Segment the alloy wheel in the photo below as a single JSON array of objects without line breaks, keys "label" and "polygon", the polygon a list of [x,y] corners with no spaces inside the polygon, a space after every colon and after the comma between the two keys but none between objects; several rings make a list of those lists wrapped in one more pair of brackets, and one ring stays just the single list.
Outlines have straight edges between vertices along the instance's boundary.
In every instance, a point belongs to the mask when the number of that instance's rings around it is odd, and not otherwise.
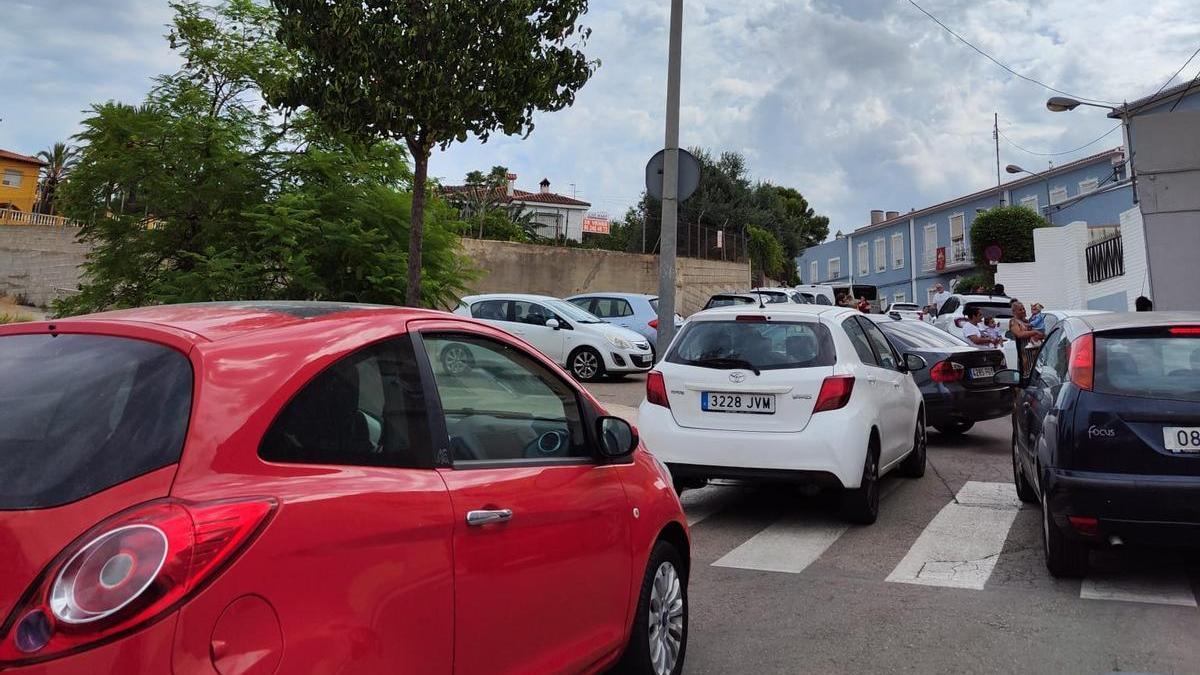
[{"label": "alloy wheel", "polygon": [[681,650],[683,635],[683,616],[684,604],[681,580],[671,562],[664,562],[658,567],[653,580],[648,611],[648,628],[649,650],[652,667],[657,675],[669,675],[673,672]]},{"label": "alloy wheel", "polygon": [[596,376],[599,367],[597,358],[595,354],[589,351],[582,351],[577,354],[573,361],[573,370],[578,377],[583,380],[589,380]]}]

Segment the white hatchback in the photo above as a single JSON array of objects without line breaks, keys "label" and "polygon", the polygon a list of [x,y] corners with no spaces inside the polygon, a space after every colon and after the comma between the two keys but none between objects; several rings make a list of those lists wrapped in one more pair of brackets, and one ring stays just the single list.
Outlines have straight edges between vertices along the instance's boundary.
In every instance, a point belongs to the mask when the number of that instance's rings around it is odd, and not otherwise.
[{"label": "white hatchback", "polygon": [[920,356],[901,356],[874,323],[854,309],[815,305],[774,305],[764,309],[743,306],[711,310],[695,315],[687,322],[647,380],[647,397],[639,409],[639,431],[648,448],[669,467],[678,488],[696,487],[713,478],[800,482],[843,489],[843,513],[850,522],[873,523],[878,513],[879,477],[894,469],[917,478],[925,473],[926,437],[922,396],[909,371],[926,367]]},{"label": "white hatchback", "polygon": [[[524,340],[560,365],[581,381],[594,381],[605,375],[644,372],[653,366],[653,353],[646,338],[631,330],[608,323],[564,300],[546,296],[521,294],[488,294],[463,298],[454,313],[490,323]],[[470,355],[448,352],[434,357],[443,359],[444,368],[469,368],[474,364],[456,361]]]}]

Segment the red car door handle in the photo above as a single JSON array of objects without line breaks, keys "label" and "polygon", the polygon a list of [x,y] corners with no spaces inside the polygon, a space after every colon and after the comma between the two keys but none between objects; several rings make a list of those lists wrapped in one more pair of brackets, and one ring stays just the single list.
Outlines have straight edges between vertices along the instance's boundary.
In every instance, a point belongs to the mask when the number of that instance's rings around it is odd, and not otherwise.
[{"label": "red car door handle", "polygon": [[498,509],[496,510],[475,510],[467,512],[466,521],[469,526],[481,526],[492,523],[509,521],[512,517],[513,513],[510,509]]}]

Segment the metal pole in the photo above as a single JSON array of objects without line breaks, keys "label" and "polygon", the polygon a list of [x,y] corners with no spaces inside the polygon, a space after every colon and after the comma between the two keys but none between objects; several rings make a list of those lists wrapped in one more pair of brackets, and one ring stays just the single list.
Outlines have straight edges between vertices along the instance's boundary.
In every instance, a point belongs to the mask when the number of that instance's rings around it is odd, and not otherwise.
[{"label": "metal pole", "polygon": [[998,113],[994,113],[994,128],[993,133],[995,144],[996,163],[998,199],[1001,206],[1005,205],[1001,176],[999,138],[998,125]]},{"label": "metal pole", "polygon": [[676,253],[678,202],[679,132],[683,0],[672,0],[671,7],[665,145],[665,156],[663,186],[657,341],[659,358],[663,355],[675,333],[674,318],[675,311]]}]

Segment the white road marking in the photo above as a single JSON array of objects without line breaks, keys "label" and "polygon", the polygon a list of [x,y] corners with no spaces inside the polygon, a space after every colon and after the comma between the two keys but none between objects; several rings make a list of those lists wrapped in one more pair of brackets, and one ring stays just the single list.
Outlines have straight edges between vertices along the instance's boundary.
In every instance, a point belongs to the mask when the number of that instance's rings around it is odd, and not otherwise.
[{"label": "white road marking", "polygon": [[1080,598],[1091,600],[1118,601],[1179,606],[1197,608],[1197,602],[1189,580],[1180,560],[1176,559],[1152,570],[1115,572],[1110,574],[1089,576],[1081,582]]},{"label": "white road marking", "polygon": [[[833,514],[814,514],[808,513],[788,516],[776,522],[749,539],[713,563],[713,566],[798,574],[818,559],[850,527]],[[899,480],[891,480],[882,486],[880,496],[881,503],[904,483]]]},{"label": "white road marking", "polygon": [[986,483],[970,481],[966,483],[952,502],[944,507],[927,526],[902,560],[886,579],[890,582],[982,590],[992,573],[1021,504],[1011,483]]}]

